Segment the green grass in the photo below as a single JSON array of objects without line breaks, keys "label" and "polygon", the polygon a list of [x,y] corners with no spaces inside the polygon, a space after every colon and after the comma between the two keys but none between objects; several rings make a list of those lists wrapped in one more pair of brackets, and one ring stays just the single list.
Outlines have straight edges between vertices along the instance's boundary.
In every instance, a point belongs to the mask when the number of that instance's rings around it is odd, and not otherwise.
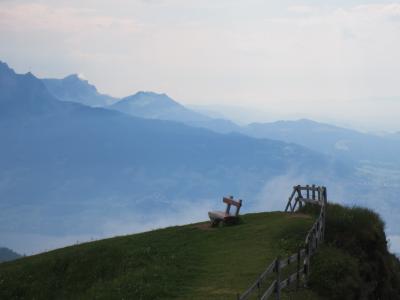
[{"label": "green grass", "polygon": [[[0,299],[190,299],[235,299],[236,294],[244,291],[277,255],[285,255],[293,253],[303,240],[314,219],[306,215],[292,215],[276,212],[243,215],[241,225],[211,228],[205,223],[194,224],[177,227],[172,227],[134,235],[112,238],[65,248],[34,256],[23,258],[16,261],[0,264]],[[287,293],[284,299],[318,299],[309,290],[299,292],[296,298],[293,293]]]}]

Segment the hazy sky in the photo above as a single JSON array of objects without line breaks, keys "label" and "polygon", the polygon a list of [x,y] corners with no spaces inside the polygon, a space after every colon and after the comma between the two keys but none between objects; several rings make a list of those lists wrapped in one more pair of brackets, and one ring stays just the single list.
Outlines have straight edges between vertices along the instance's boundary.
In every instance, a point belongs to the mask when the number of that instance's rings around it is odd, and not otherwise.
[{"label": "hazy sky", "polygon": [[306,117],[349,125],[370,130],[400,130],[400,2],[380,1],[332,1],[205,0],[118,0],[20,1],[0,0],[0,58],[19,72],[31,71],[41,77],[63,77],[71,73],[78,73],[89,79],[100,91],[116,96],[123,96],[142,90],[165,92],[184,104],[237,105],[265,112],[266,119]]}]

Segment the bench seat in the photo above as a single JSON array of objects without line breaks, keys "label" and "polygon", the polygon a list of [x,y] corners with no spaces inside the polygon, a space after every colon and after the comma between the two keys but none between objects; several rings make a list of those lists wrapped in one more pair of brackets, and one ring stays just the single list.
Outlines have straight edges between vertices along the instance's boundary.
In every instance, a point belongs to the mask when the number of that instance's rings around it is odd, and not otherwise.
[{"label": "bench seat", "polygon": [[[220,222],[227,223],[235,223],[238,219],[239,212],[240,208],[242,205],[242,200],[236,201],[234,200],[232,196],[228,198],[226,197],[223,198],[223,202],[227,204],[227,208],[226,211],[212,211],[208,212],[209,217],[211,221],[211,225],[213,226],[217,226]],[[236,206],[236,212],[234,215],[230,213],[230,209],[231,205]]]},{"label": "bench seat", "polygon": [[225,218],[234,217],[236,217],[225,212],[221,211],[210,211],[208,213],[210,220],[216,220],[216,219],[220,220],[224,220]]}]

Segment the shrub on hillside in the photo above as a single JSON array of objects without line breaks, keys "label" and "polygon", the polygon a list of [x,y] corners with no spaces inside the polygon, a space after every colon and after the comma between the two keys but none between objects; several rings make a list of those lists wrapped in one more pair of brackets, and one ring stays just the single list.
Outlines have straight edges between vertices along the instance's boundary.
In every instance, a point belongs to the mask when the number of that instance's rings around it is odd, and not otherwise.
[{"label": "shrub on hillside", "polygon": [[[338,273],[345,271],[349,274],[338,281],[344,281],[332,285],[337,288],[341,288],[343,293],[352,296],[344,299],[400,299],[400,261],[388,251],[386,236],[384,230],[384,223],[377,213],[365,208],[355,207],[350,208],[335,204],[328,204],[326,218],[325,244],[327,248],[321,248],[319,254],[314,257],[312,263],[312,273],[316,273],[321,277],[317,280],[313,274],[311,283],[314,288],[319,291],[326,289],[325,282],[332,282]],[[314,214],[318,212],[318,207],[306,205],[302,210]],[[359,277],[358,289],[354,290],[353,282],[357,282]],[[329,257],[323,253],[329,250],[333,257]],[[328,298],[337,299],[333,291]],[[343,267],[344,262],[348,262],[348,268]],[[337,265],[339,269],[335,271],[331,268]],[[336,252],[326,249],[335,249],[341,252]]]},{"label": "shrub on hillside", "polygon": [[387,254],[387,244],[384,229],[384,224],[380,217],[373,211],[365,208],[355,207],[351,208],[345,207],[335,204],[331,204],[327,206],[326,225],[326,240],[328,243],[332,243],[337,247],[345,250],[361,259],[367,259],[376,256],[377,252],[383,254]]},{"label": "shrub on hillside", "polygon": [[359,299],[362,282],[358,269],[358,261],[353,257],[344,251],[334,247],[327,246],[323,246],[314,257],[312,263],[309,283],[313,288],[319,294],[330,299],[340,300],[345,299]]}]

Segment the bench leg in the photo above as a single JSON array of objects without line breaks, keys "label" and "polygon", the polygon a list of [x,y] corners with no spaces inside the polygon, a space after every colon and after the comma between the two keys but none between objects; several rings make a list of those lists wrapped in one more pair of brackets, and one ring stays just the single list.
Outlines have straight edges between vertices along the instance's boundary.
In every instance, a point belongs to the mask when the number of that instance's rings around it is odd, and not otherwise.
[{"label": "bench leg", "polygon": [[213,219],[211,222],[211,227],[218,227],[220,222],[222,221],[218,219]]}]

